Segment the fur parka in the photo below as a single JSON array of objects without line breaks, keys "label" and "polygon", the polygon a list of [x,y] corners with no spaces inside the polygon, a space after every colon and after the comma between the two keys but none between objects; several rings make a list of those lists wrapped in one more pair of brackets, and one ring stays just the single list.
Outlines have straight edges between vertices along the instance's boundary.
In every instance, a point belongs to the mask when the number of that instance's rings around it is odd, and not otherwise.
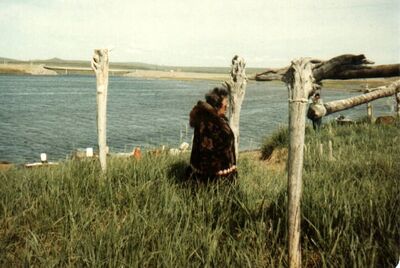
[{"label": "fur parka", "polygon": [[190,126],[194,128],[194,136],[190,162],[192,167],[201,174],[211,177],[215,176],[218,171],[230,168],[236,164],[234,140],[234,135],[228,123],[228,119],[224,116],[218,115],[217,110],[205,101],[199,101],[192,110],[190,114]]}]

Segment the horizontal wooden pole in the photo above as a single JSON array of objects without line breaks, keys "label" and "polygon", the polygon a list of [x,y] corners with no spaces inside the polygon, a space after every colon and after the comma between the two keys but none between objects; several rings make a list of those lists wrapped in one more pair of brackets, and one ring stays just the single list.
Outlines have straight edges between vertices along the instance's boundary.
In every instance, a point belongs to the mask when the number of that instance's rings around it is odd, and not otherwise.
[{"label": "horizontal wooden pole", "polygon": [[345,110],[380,98],[392,96],[400,91],[400,80],[398,80],[385,88],[385,89],[378,90],[368,93],[353,97],[343,100],[334,101],[326,103],[324,105],[327,111],[326,115]]}]

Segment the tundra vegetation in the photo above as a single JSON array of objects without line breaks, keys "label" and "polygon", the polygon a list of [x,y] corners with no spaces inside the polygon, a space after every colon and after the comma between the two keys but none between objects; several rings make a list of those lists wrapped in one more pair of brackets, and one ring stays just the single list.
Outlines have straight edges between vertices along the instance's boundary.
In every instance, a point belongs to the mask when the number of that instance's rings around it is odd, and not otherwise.
[{"label": "tundra vegetation", "polygon": [[[184,172],[189,156],[185,154],[176,156],[144,154],[141,159],[109,158],[107,172],[103,175],[97,160],[67,161],[56,167],[29,169],[16,168],[0,172],[0,266],[38,266],[42,267],[61,266],[196,267],[203,266],[226,267],[287,267],[287,178],[284,154],[273,162],[274,152],[287,148],[287,129],[283,128],[265,140],[262,150],[265,160],[260,160],[258,153],[241,153],[239,167],[240,174],[236,185],[225,183],[198,185],[184,180]],[[363,123],[347,126],[337,126],[333,123],[327,124],[317,134],[307,127],[301,223],[302,258],[304,267],[393,267],[399,262],[400,212],[400,148],[399,123],[393,125],[378,125]],[[334,160],[330,159],[326,150],[320,155],[319,144],[327,148],[328,140],[332,140]]]}]

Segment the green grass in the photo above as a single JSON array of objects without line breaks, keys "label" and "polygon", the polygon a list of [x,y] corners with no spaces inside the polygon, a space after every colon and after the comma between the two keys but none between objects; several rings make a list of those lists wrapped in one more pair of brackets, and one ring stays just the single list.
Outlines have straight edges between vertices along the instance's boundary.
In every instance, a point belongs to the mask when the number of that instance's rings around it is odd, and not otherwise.
[{"label": "green grass", "polygon": [[[74,161],[66,162],[57,167],[27,170],[15,169],[0,173],[0,266],[38,266],[42,267],[63,266],[194,267],[286,267],[286,208],[287,204],[286,185],[286,174],[271,171],[265,163],[243,155],[239,164],[240,176],[236,185],[222,183],[207,185],[198,185],[184,180],[183,175],[188,159],[188,155],[174,156],[146,156],[140,160],[110,158],[108,172],[102,177],[97,161]],[[303,176],[304,184],[302,204],[302,243],[303,267],[394,267],[399,260],[400,214],[400,147],[399,126],[380,126],[361,124],[349,127],[326,126],[320,133],[308,132]],[[320,156],[314,144],[325,143],[332,139],[335,161],[330,161],[326,154]]]}]

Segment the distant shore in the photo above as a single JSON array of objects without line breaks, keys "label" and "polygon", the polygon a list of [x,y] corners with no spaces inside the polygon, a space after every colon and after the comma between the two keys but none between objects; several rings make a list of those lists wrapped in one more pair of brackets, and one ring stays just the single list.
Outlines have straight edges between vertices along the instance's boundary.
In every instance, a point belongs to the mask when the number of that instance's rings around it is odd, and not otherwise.
[{"label": "distant shore", "polygon": [[186,72],[178,71],[168,71],[143,70],[135,70],[134,72],[130,72],[122,76],[130,77],[145,78],[167,79],[186,80],[225,80],[229,79],[229,74],[207,73]]},{"label": "distant shore", "polygon": [[50,70],[44,68],[44,65],[28,64],[0,64],[0,74],[7,74],[28,75],[57,75],[57,72]]},{"label": "distant shore", "polygon": [[[152,70],[125,68],[117,67],[119,68],[110,68],[110,75],[114,76],[133,77],[137,78],[154,79],[190,80],[205,80],[224,81],[229,79],[229,74],[227,70],[225,73],[198,71],[185,71],[170,69],[169,71],[163,70]],[[14,64],[0,64],[0,74],[29,75],[93,75],[92,71],[89,67],[65,66],[54,70],[43,64],[12,63]],[[386,85],[396,80],[400,79],[400,77],[394,77],[390,78],[357,79],[347,80],[327,80],[323,81],[323,88],[326,88],[334,90],[355,91],[361,91],[366,87],[372,88]],[[254,80],[255,73],[253,69],[253,73],[249,72],[247,74],[249,80]],[[268,82],[257,82],[260,83],[282,83],[279,81],[270,81]]]},{"label": "distant shore", "polygon": [[[192,72],[169,70],[170,71],[158,70],[126,69],[119,68],[117,69],[110,68],[109,73],[112,76],[119,76],[143,78],[165,79],[188,80],[224,80],[229,79],[229,73]],[[93,71],[87,67],[85,68],[73,66],[67,66],[50,68],[43,64],[0,64],[0,74],[30,75],[68,75],[72,74],[77,75],[93,75]]]}]

